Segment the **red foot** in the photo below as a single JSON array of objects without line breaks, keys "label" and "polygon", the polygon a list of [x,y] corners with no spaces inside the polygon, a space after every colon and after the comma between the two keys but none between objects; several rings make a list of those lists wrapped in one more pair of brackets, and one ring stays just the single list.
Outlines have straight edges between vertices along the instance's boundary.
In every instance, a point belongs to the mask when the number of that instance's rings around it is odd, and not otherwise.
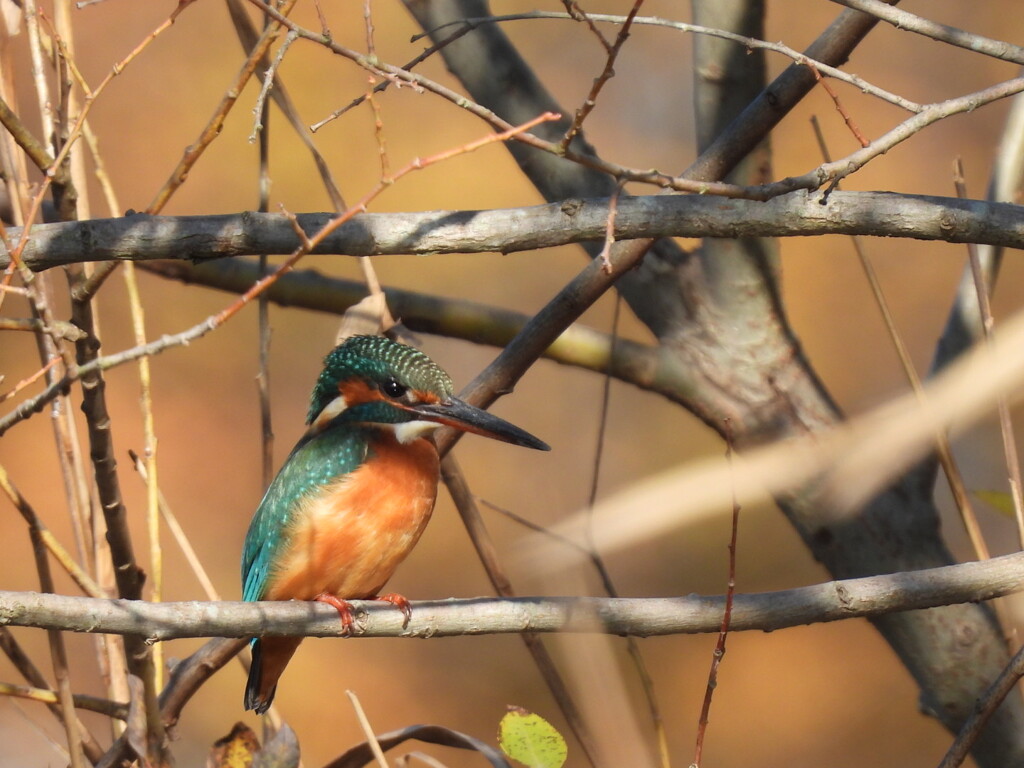
[{"label": "red foot", "polygon": [[[344,635],[351,635],[355,621],[353,608],[349,602],[327,592],[315,596],[314,601],[322,602],[332,606],[337,610],[342,624],[342,631]],[[403,614],[403,629],[407,627],[411,619],[411,606],[406,597],[396,593],[388,593],[371,599],[387,602],[397,607]]]},{"label": "red foot", "polygon": [[354,615],[352,607],[350,603],[331,594],[327,593],[321,593],[314,598],[315,601],[322,602],[332,606],[337,610],[342,624],[342,631],[343,635],[351,635],[354,622]]},{"label": "red foot", "polygon": [[400,609],[403,614],[403,629],[407,627],[411,619],[411,606],[408,600],[402,595],[395,593],[389,593],[373,598],[376,600],[388,602]]}]

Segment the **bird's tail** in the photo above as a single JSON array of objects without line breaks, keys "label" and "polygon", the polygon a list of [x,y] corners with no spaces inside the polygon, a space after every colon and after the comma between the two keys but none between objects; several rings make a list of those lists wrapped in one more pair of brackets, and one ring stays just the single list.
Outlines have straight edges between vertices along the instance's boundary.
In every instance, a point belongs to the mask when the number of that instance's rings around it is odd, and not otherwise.
[{"label": "bird's tail", "polygon": [[251,644],[252,659],[244,696],[244,705],[246,710],[254,710],[258,714],[264,714],[273,702],[278,681],[285,668],[301,641],[301,638],[255,638]]}]

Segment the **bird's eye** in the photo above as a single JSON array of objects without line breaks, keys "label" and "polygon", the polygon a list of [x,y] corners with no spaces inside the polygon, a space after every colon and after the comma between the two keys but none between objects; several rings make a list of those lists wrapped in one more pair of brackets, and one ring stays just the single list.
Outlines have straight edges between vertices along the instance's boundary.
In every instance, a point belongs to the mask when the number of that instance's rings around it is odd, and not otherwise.
[{"label": "bird's eye", "polygon": [[389,379],[383,384],[382,389],[385,394],[392,398],[401,398],[406,392],[408,388],[402,385],[394,379]]}]

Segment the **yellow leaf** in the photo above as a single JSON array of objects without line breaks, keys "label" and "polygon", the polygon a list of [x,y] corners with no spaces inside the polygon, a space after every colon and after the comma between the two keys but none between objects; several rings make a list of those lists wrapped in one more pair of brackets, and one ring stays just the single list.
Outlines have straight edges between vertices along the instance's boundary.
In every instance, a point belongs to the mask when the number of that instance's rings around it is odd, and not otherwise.
[{"label": "yellow leaf", "polygon": [[258,739],[252,729],[240,722],[234,726],[229,734],[215,742],[207,759],[207,768],[249,768],[260,747]]},{"label": "yellow leaf", "polygon": [[518,707],[509,706],[508,711],[501,721],[499,727],[499,745],[505,754],[511,758],[532,768],[561,768],[567,758],[567,745],[561,734],[549,723],[538,715]]}]

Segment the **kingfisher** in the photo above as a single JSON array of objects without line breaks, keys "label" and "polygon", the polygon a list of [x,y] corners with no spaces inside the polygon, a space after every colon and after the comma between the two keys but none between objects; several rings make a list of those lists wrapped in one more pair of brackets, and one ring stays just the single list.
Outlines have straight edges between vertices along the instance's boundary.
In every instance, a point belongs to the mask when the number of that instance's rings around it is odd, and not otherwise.
[{"label": "kingfisher", "polygon": [[[311,396],[306,430],[268,488],[251,521],[245,541],[241,571],[244,601],[308,600],[326,602],[338,610],[344,632],[350,632],[354,620],[349,599],[378,599],[390,602],[403,612],[406,625],[412,613],[403,595],[379,593],[419,539],[433,511],[439,478],[439,454],[429,435],[438,427],[446,426],[526,447],[548,451],[550,446],[516,426],[454,397],[451,377],[421,351],[379,336],[351,336],[328,354]],[[276,637],[251,640],[252,661],[244,696],[245,708],[262,714],[271,706],[279,679],[302,638]]]}]

